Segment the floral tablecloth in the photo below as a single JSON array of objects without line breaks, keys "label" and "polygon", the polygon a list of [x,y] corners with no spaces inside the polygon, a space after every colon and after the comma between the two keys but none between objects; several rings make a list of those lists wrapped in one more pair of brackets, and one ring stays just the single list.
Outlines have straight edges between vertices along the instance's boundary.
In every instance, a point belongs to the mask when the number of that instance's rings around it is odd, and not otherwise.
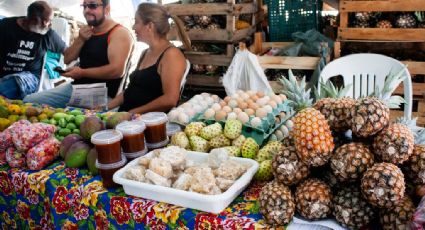
[{"label": "floral tablecloth", "polygon": [[86,169],[78,169],[66,168],[63,161],[58,161],[43,170],[39,171],[33,171],[22,169],[12,169],[5,165],[0,167],[0,222],[3,229],[151,229],[263,229],[268,228],[262,219],[257,200],[262,184],[252,184],[227,208],[217,215],[150,200],[134,197],[126,195],[121,187],[114,189],[104,190],[99,176],[91,177]]}]

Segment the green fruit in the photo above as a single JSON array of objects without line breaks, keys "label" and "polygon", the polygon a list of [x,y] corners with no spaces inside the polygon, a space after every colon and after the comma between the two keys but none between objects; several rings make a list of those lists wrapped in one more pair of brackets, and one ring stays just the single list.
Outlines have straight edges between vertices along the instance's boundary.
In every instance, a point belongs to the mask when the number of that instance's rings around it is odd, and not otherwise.
[{"label": "green fruit", "polygon": [[82,167],[86,165],[87,156],[90,150],[90,149],[89,145],[88,145],[82,141],[78,141],[71,145],[71,146],[68,150],[65,157],[65,165],[68,167],[74,168],[78,168]]},{"label": "green fruit", "polygon": [[223,134],[219,134],[219,135],[213,138],[209,141],[209,146],[210,144],[211,149],[216,148],[224,147],[225,146],[229,146],[231,143],[229,139],[224,135]]},{"label": "green fruit", "polygon": [[58,121],[58,125],[63,128],[65,128],[67,124],[66,120],[64,119],[66,118],[60,118]]},{"label": "green fruit", "polygon": [[257,153],[259,149],[259,146],[254,139],[249,137],[250,138],[246,138],[246,139],[242,145],[241,149],[242,155],[245,158],[249,158],[253,159],[255,158]]},{"label": "green fruit", "polygon": [[9,112],[7,108],[4,106],[0,105],[0,118],[7,118],[9,116]]},{"label": "green fruit", "polygon": [[80,126],[81,123],[83,123],[86,117],[83,115],[78,115],[76,116],[74,121],[77,126]]},{"label": "green fruit", "polygon": [[241,156],[241,152],[239,147],[235,146],[228,146],[224,147],[224,148],[227,152],[229,156],[239,157]]},{"label": "green fruit", "polygon": [[69,115],[65,117],[65,119],[69,124],[69,122],[73,122],[75,118],[75,116],[70,114]]},{"label": "green fruit", "polygon": [[80,133],[80,129],[74,129],[73,128],[72,133],[77,134],[79,135]]},{"label": "green fruit", "polygon": [[50,120],[48,119],[44,119],[40,121],[43,123],[50,124]]},{"label": "green fruit", "polygon": [[269,180],[273,179],[272,166],[272,160],[266,160],[262,162],[261,161],[259,168],[259,169],[255,175],[254,174],[254,179],[258,180],[259,181],[271,181]]},{"label": "green fruit", "polygon": [[57,140],[62,141],[65,139],[63,138],[65,137],[61,136],[57,135],[59,136],[55,136]]},{"label": "green fruit", "polygon": [[[71,135],[67,135],[61,142],[60,148],[59,151],[59,155],[63,158],[65,158],[67,153],[71,146],[75,143],[83,140],[82,137],[76,134],[69,134]],[[57,137],[60,136],[62,135],[57,135]]]},{"label": "green fruit", "polygon": [[62,118],[64,119],[69,115],[67,114],[62,112],[58,112],[54,114],[53,113],[53,118],[56,120],[58,120]]},{"label": "green fruit", "polygon": [[207,140],[210,140],[215,137],[221,134],[223,130],[221,124],[217,122],[216,123],[209,125],[201,129],[200,136],[201,137]]},{"label": "green fruit", "polygon": [[96,160],[97,160],[98,154],[96,150],[96,148],[92,148],[88,154],[87,156],[86,163],[87,161],[87,166],[89,170],[92,175],[97,175],[98,173],[98,169],[95,164]]},{"label": "green fruit", "polygon": [[231,119],[226,121],[224,130],[224,134],[227,138],[231,139],[235,139],[241,135],[242,131],[242,124],[239,120]]},{"label": "green fruit", "polygon": [[57,121],[53,118],[50,119],[50,124],[55,125],[57,125]]},{"label": "green fruit", "polygon": [[190,144],[191,148],[193,151],[202,152],[208,152],[210,147],[209,146],[208,141],[198,136],[190,136],[189,139]]},{"label": "green fruit", "polygon": [[196,135],[197,136],[199,136],[202,128],[206,126],[205,125],[203,122],[193,122],[186,126],[186,127],[184,131],[188,137]]},{"label": "green fruit", "polygon": [[180,148],[185,148],[185,149],[189,148],[189,140],[185,133],[181,131],[174,134],[171,138],[171,144],[177,146],[182,147]]},{"label": "green fruit", "polygon": [[235,146],[241,148],[242,146],[242,145],[246,139],[246,137],[242,135],[240,135],[240,136],[233,140],[232,142],[232,146]]},{"label": "green fruit", "polygon": [[77,128],[76,124],[72,123],[68,123],[66,126],[67,129],[73,130]]},{"label": "green fruit", "polygon": [[74,116],[83,115],[84,114],[81,110],[77,109],[75,109],[71,111],[68,113]]},{"label": "green fruit", "polygon": [[101,119],[96,116],[90,116],[85,119],[83,123],[80,124],[80,134],[84,139],[89,140],[93,134],[99,131],[104,129],[104,124],[101,120]]},{"label": "green fruit", "polygon": [[58,134],[61,136],[65,137],[73,132],[69,129],[65,128],[61,128],[60,130],[59,128]]},{"label": "green fruit", "polygon": [[266,160],[271,160],[272,158],[272,153],[268,150],[270,149],[265,148],[261,148],[258,152],[255,160],[260,163]]},{"label": "green fruit", "polygon": [[106,128],[110,129],[114,129],[118,124],[124,121],[129,121],[131,118],[131,113],[125,112],[117,112],[107,118],[106,119]]}]

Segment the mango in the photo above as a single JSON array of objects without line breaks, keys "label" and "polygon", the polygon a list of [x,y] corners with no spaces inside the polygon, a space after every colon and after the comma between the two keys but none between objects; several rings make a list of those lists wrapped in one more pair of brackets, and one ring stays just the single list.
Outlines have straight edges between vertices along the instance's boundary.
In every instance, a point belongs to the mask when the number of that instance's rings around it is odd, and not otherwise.
[{"label": "mango", "polygon": [[108,117],[106,121],[106,127],[109,129],[113,129],[120,123],[124,121],[129,121],[131,118],[131,113],[125,112],[118,112]]},{"label": "mango", "polygon": [[30,106],[28,106],[23,110],[25,110],[24,114],[28,117],[37,116],[41,113],[40,109]]},{"label": "mango", "polygon": [[59,154],[62,158],[65,158],[66,154],[71,146],[75,143],[83,140],[81,136],[76,134],[71,134],[67,136],[62,140],[60,147]]},{"label": "mango", "polygon": [[9,110],[5,107],[6,106],[0,105],[0,118],[7,118],[9,115]]},{"label": "mango", "polygon": [[85,119],[83,123],[80,124],[80,134],[84,139],[89,140],[93,134],[99,131],[104,129],[104,124],[101,120],[101,119],[96,116],[90,116]]},{"label": "mango", "polygon": [[95,164],[96,160],[97,160],[98,154],[96,150],[96,148],[92,148],[88,154],[86,159],[87,165],[89,170],[92,175],[97,175],[98,173],[98,169]]},{"label": "mango", "polygon": [[90,150],[90,146],[84,142],[82,141],[78,141],[71,145],[71,146],[68,150],[65,157],[65,164],[67,167],[74,168],[78,168],[82,167],[86,165],[87,156]]}]

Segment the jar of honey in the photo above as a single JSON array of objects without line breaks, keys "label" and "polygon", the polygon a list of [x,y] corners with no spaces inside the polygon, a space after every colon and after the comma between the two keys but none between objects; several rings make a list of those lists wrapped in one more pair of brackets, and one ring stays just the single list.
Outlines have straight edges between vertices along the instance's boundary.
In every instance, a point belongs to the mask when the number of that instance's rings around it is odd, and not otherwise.
[{"label": "jar of honey", "polygon": [[124,154],[127,157],[135,158],[136,157],[141,156],[146,152],[145,141],[145,137],[144,132],[146,128],[145,124],[141,121],[124,121],[116,126],[116,130],[120,131],[123,135],[123,139],[121,141],[121,146]]},{"label": "jar of honey", "polygon": [[98,153],[98,159],[100,164],[105,164],[116,163],[121,161],[121,147],[120,142],[123,137],[122,133],[116,130],[105,130],[94,133],[91,138],[91,143],[93,143]]},{"label": "jar of honey", "polygon": [[96,166],[99,170],[99,173],[102,179],[104,189],[105,188],[109,188],[119,186],[113,181],[113,177],[114,173],[120,169],[126,164],[127,160],[125,156],[121,154],[121,160],[118,162],[110,164],[101,164],[97,159],[96,162]]},{"label": "jar of honey", "polygon": [[181,126],[175,123],[169,123],[171,122],[167,123],[166,128],[167,135],[170,139],[171,137],[171,136],[181,131],[182,131],[181,127],[179,127]]},{"label": "jar of honey", "polygon": [[147,144],[147,145],[152,144],[157,144],[165,142],[168,142],[168,139],[166,131],[166,124],[168,120],[168,118],[166,114],[162,112],[151,112],[149,113],[143,114],[140,118],[145,124],[146,125],[145,136]]}]

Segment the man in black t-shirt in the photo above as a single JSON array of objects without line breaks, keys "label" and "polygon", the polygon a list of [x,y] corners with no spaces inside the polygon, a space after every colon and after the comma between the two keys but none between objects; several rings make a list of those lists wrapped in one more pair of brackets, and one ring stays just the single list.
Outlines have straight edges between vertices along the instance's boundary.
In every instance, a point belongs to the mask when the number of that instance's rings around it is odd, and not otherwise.
[{"label": "man in black t-shirt", "polygon": [[66,49],[65,43],[51,28],[51,21],[53,17],[53,9],[44,1],[34,1],[27,9],[27,17],[13,17],[0,20],[0,95],[13,99],[21,99],[27,95],[35,92],[38,87],[43,66],[43,59],[47,50],[58,53],[64,53]]}]

